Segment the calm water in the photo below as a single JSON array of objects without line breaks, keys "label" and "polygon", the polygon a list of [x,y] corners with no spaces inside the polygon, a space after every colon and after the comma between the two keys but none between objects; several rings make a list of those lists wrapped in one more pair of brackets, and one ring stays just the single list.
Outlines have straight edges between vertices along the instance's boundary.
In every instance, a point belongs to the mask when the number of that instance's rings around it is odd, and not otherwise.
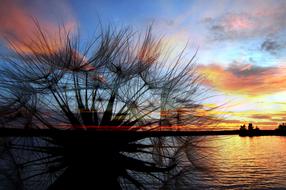
[{"label": "calm water", "polygon": [[196,171],[191,184],[184,188],[186,189],[190,188],[193,189],[286,189],[286,137],[271,136],[253,137],[225,136],[220,136],[216,137],[206,137],[202,144],[208,148],[202,148],[202,159],[198,160],[205,169],[202,171]]}]

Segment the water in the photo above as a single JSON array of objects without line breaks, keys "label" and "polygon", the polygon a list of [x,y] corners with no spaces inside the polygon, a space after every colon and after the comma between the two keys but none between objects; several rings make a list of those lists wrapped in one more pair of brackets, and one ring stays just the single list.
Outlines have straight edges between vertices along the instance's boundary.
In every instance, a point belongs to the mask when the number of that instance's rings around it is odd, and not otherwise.
[{"label": "water", "polygon": [[[286,189],[286,137],[272,136],[249,137],[229,136],[219,136],[215,137],[206,137],[204,142],[202,144],[209,148],[202,148],[201,150],[206,156],[206,158],[200,160],[201,164],[206,166],[206,170],[194,172],[192,184],[189,188],[196,189]],[[184,189],[188,189],[186,185]]]},{"label": "water", "polygon": [[[258,189],[286,189],[286,137],[272,136],[250,137],[239,137],[237,134],[232,136],[200,137],[198,141],[198,148],[190,147],[187,151],[189,155],[188,155],[197,167],[193,168],[186,172],[187,176],[179,176],[177,182],[172,185],[170,189],[200,189],[216,189],[245,190],[249,189],[253,190]],[[1,173],[0,175],[0,189],[8,189],[10,183],[8,180],[6,186],[3,182],[3,175],[1,183]],[[148,189],[158,189],[154,186]]]}]

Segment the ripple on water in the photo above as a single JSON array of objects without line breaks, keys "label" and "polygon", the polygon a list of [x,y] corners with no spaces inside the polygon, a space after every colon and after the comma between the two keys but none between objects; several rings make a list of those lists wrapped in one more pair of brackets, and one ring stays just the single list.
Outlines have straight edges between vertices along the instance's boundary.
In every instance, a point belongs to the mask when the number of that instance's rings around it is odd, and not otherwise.
[{"label": "ripple on water", "polygon": [[[208,172],[198,172],[193,174],[194,178],[193,183],[193,189],[234,189],[232,190],[241,189],[286,189],[286,137],[272,136],[256,137],[223,136],[219,137],[208,137],[212,139],[209,142],[207,136],[204,146],[210,147],[207,151],[212,151],[212,154],[205,159],[206,164],[209,168]],[[207,149],[203,149],[200,151],[204,151]]]}]

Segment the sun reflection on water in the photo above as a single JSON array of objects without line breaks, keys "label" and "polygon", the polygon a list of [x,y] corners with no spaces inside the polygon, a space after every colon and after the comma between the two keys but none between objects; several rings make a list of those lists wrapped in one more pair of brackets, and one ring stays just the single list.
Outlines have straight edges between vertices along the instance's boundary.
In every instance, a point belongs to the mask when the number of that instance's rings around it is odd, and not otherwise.
[{"label": "sun reflection on water", "polygon": [[269,189],[286,188],[286,163],[284,159],[286,156],[286,137],[272,136],[250,137],[228,136],[221,136],[217,137],[208,137],[205,142],[205,146],[209,146],[208,151],[213,152],[205,160],[208,164],[209,169],[208,173],[198,173],[197,180],[195,184],[195,188],[211,188],[244,189]]}]

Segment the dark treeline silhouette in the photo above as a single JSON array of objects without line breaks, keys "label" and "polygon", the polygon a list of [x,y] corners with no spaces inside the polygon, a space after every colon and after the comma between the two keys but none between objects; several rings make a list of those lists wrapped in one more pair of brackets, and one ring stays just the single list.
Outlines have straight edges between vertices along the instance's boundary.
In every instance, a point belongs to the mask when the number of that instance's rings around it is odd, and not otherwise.
[{"label": "dark treeline silhouette", "polygon": [[260,130],[257,126],[254,128],[252,123],[249,123],[247,129],[245,125],[246,124],[241,125],[239,131],[238,131],[240,136],[268,136],[266,135],[285,136],[286,134],[286,127],[285,123],[279,124],[279,126],[274,130]]},{"label": "dark treeline silhouette", "polygon": [[246,124],[241,125],[240,127],[240,131],[245,131],[246,130],[251,131],[255,130],[256,131],[260,130],[257,126],[254,128],[252,123],[249,123],[247,127],[247,129],[245,125]]},{"label": "dark treeline silhouette", "polygon": [[285,132],[286,130],[286,123],[281,123],[283,124],[279,124],[276,130],[283,131]]},{"label": "dark treeline silhouette", "polygon": [[257,126],[254,128],[252,123],[249,123],[247,127],[244,125],[246,124],[244,124],[240,126],[239,135],[242,136],[256,136],[261,134],[261,131],[260,130]]},{"label": "dark treeline silhouette", "polygon": [[[198,74],[194,62],[195,54],[187,61],[185,50],[179,53],[174,59],[170,59],[168,50],[160,39],[152,37],[151,27],[143,34],[134,33],[130,28],[119,29],[108,27],[100,30],[93,40],[85,42],[81,42],[78,34],[72,33],[64,28],[59,28],[56,40],[50,40],[49,35],[39,23],[35,22],[36,27],[32,37],[28,40],[22,41],[18,39],[8,38],[7,43],[11,50],[9,54],[2,56],[0,72],[0,124],[1,128],[36,129],[48,129],[53,135],[45,137],[12,137],[0,139],[0,182],[8,189],[91,189],[102,187],[106,189],[136,188],[141,189],[147,188],[151,185],[163,188],[170,187],[183,179],[184,175],[190,174],[193,161],[192,147],[196,141],[189,137],[149,137],[147,132],[142,135],[107,134],[101,135],[89,135],[88,129],[98,130],[102,129],[123,130],[134,132],[167,129],[171,131],[173,126],[180,126],[184,125],[197,126],[206,125],[214,120],[207,115],[208,111],[201,105],[199,100],[203,98],[203,89],[200,84],[202,77]],[[67,133],[74,130],[80,133]],[[181,163],[182,158],[189,161]]]}]

